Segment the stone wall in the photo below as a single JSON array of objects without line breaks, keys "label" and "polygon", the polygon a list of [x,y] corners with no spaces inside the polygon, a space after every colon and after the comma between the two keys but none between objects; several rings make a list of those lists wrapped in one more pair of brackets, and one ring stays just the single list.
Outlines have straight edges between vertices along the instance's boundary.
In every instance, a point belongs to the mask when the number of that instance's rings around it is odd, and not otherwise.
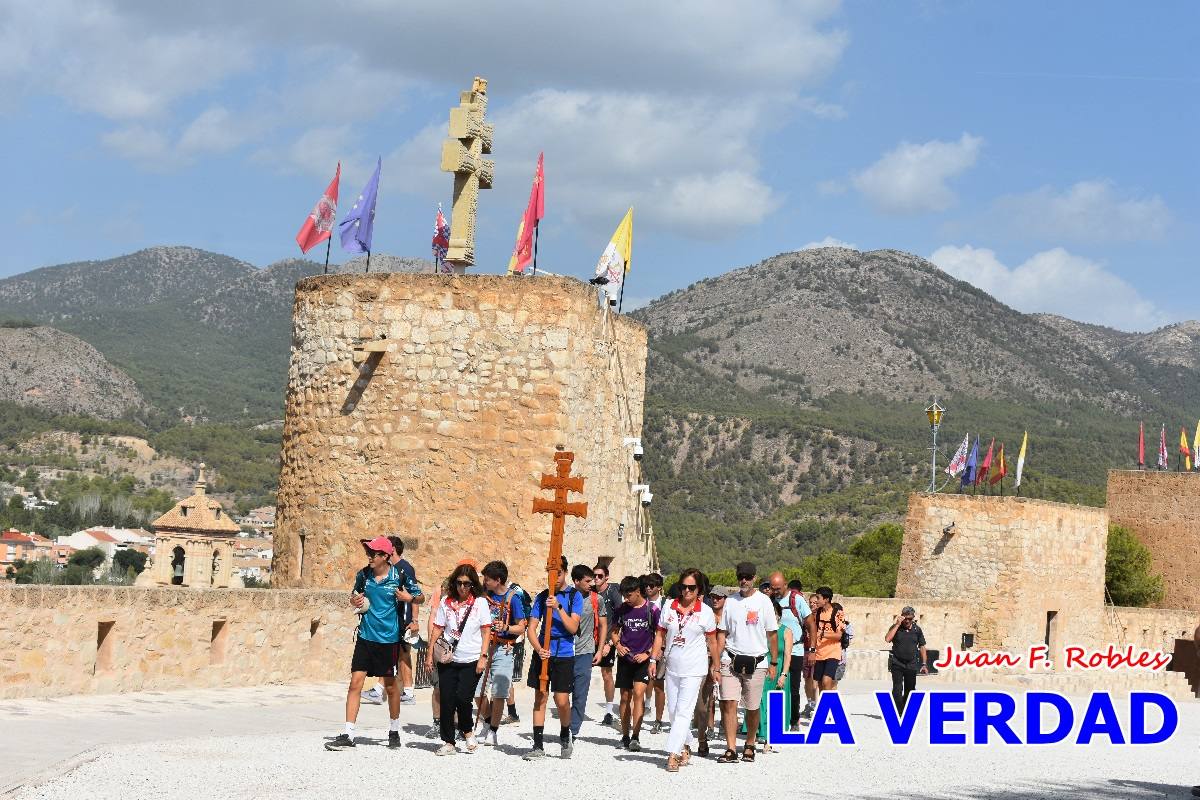
[{"label": "stone wall", "polygon": [[913,606],[918,614],[917,620],[925,635],[929,649],[943,650],[947,644],[959,648],[963,633],[976,633],[972,604],[966,600],[938,600],[916,597],[880,598],[839,597],[834,600],[843,604],[846,614],[854,629],[854,639],[851,650],[890,650],[891,645],[883,640],[895,617],[906,606]]},{"label": "stone wall", "polygon": [[1101,509],[1013,497],[912,494],[909,500],[896,594],[946,600],[965,599],[972,604],[977,634],[976,647],[1021,650],[1048,638],[1054,651],[1068,644],[1090,645],[1105,642],[1104,571],[1107,541],[1108,513]]},{"label": "stone wall", "polygon": [[1106,615],[1107,641],[1120,644],[1173,653],[1176,639],[1192,639],[1196,628],[1200,621],[1200,615],[1193,611],[1145,608],[1109,607]]},{"label": "stone wall", "polygon": [[344,592],[292,590],[251,590],[75,586],[0,585],[0,698],[184,688],[232,686],[341,679],[347,676],[356,620]]},{"label": "stone wall", "polygon": [[[297,283],[272,570],[274,585],[344,589],[364,560],[359,539],[394,532],[406,540],[406,554],[429,589],[463,557],[506,560],[514,578],[530,589],[544,585],[550,518],[531,511],[541,473],[553,473],[556,444],[575,452],[574,474],[587,477],[583,498],[590,506],[587,520],[567,518],[565,551],[573,564],[610,557],[615,575],[646,573],[656,562],[648,520],[630,487],[642,481],[626,437],[640,437],[647,348],[644,327],[598,306],[594,289],[574,279],[392,273],[318,276]],[[386,338],[386,354],[361,363],[354,362],[354,346]]]},{"label": "stone wall", "polygon": [[1107,504],[1111,521],[1127,528],[1151,551],[1151,569],[1163,577],[1165,592],[1161,607],[1200,611],[1200,512],[1200,474],[1153,471],[1112,470],[1108,473]]}]

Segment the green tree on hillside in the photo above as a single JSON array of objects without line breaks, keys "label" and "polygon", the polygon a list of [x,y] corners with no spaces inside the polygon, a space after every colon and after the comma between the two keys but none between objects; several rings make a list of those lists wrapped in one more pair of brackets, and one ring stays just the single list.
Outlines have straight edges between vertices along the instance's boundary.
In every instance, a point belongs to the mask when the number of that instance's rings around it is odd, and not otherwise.
[{"label": "green tree on hillside", "polygon": [[1164,590],[1161,577],[1150,571],[1150,551],[1127,529],[1112,523],[1109,527],[1107,554],[1105,569],[1105,586],[1114,604],[1118,606],[1144,607],[1153,605],[1163,600]]}]

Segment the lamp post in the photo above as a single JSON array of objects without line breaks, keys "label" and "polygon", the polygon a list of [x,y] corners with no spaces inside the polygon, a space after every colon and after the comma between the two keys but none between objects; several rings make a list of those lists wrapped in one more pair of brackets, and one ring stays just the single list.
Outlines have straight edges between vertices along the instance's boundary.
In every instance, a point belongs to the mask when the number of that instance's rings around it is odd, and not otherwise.
[{"label": "lamp post", "polygon": [[937,434],[945,409],[939,406],[935,398],[934,403],[925,409],[930,425],[932,435],[931,458],[931,480],[926,492],[935,493],[937,485],[937,469],[936,465],[937,447]]}]

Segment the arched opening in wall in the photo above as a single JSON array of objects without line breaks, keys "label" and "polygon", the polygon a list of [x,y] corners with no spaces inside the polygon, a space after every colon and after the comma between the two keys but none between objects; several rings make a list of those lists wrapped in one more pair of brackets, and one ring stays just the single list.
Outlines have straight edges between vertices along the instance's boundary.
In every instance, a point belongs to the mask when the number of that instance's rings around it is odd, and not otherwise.
[{"label": "arched opening in wall", "polygon": [[94,673],[113,670],[113,660],[114,636],[112,632],[116,621],[109,621],[99,621],[97,625],[97,644],[96,659],[94,667]]},{"label": "arched opening in wall", "polygon": [[221,567],[221,558],[220,551],[215,549],[212,555],[210,578],[210,586],[216,586]]},{"label": "arched opening in wall", "polygon": [[304,586],[305,568],[305,546],[306,534],[301,532],[298,536],[298,567],[297,572],[300,584]]},{"label": "arched opening in wall", "polygon": [[1054,610],[1052,611],[1047,611],[1046,617],[1045,640],[1045,644],[1048,649],[1051,659],[1055,659],[1057,655],[1059,644],[1058,611]]},{"label": "arched opening in wall", "polygon": [[171,583],[174,585],[183,585],[185,573],[185,564],[186,558],[183,546],[176,546],[172,551],[172,574]]},{"label": "arched opening in wall", "polygon": [[228,627],[226,619],[217,619],[212,622],[210,642],[210,656],[209,661],[210,665],[218,665],[224,663],[227,651],[228,635]]}]

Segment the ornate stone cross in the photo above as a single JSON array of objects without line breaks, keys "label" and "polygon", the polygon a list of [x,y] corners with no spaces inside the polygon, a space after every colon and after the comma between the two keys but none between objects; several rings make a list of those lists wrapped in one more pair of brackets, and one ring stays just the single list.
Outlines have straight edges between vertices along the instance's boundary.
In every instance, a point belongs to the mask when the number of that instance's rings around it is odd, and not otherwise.
[{"label": "ornate stone cross", "polygon": [[[533,512],[552,514],[550,549],[547,562],[548,598],[557,591],[561,566],[566,516],[586,518],[588,507],[587,502],[568,502],[568,492],[582,493],[584,488],[584,477],[570,475],[574,454],[563,451],[560,446],[554,457],[556,464],[556,475],[541,475],[540,488],[554,490],[554,501],[534,497]],[[543,649],[550,650],[551,613],[544,613]],[[540,688],[545,693],[548,683],[548,660],[543,660],[541,665]]]},{"label": "ornate stone cross", "polygon": [[461,273],[468,267],[474,265],[474,237],[479,190],[492,188],[494,161],[482,159],[482,155],[491,153],[493,126],[484,121],[487,104],[487,80],[476,76],[470,91],[461,92],[459,106],[450,110],[449,137],[444,141],[441,158],[441,170],[454,173],[451,228],[446,260],[455,273]]}]

